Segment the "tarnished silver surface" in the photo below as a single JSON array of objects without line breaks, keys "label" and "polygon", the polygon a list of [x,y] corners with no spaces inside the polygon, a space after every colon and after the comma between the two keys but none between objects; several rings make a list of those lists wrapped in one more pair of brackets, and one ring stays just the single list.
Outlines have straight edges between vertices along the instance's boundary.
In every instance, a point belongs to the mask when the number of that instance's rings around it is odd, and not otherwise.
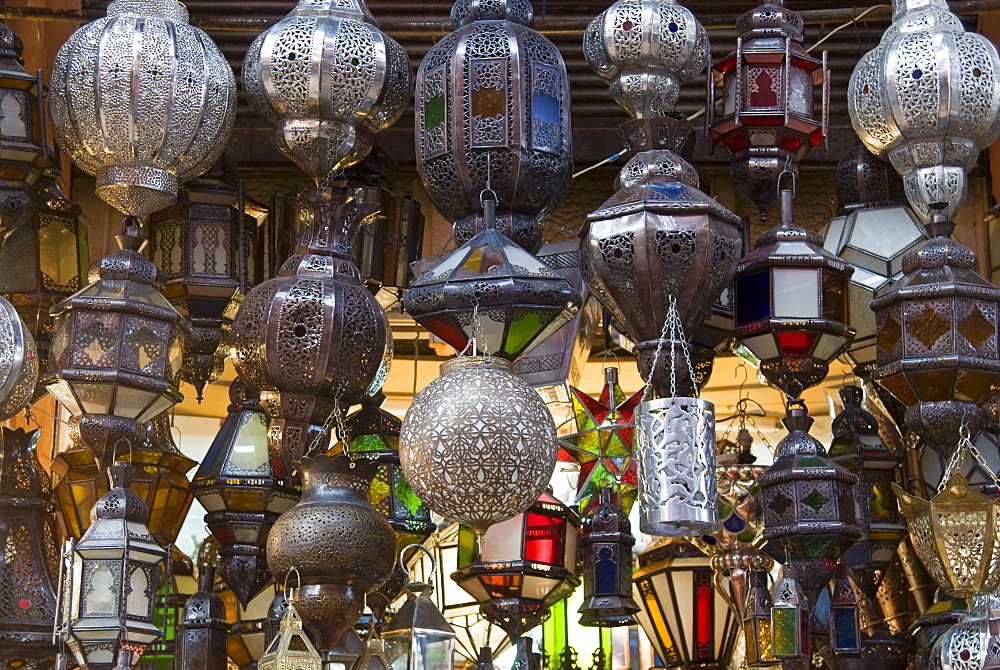
[{"label": "tarnished silver surface", "polygon": [[373,134],[393,124],[406,108],[412,90],[412,74],[406,53],[396,41],[381,32],[363,0],[301,0],[288,16],[260,35],[249,48],[243,66],[243,84],[247,97],[257,112],[276,124],[275,138],[278,148],[312,178],[320,180],[333,170],[351,165],[363,159],[373,147]]},{"label": "tarnished silver surface", "polygon": [[852,75],[848,95],[849,110],[855,130],[872,153],[887,157],[903,177],[907,198],[920,215],[928,221],[932,210],[944,205],[940,212],[952,218],[962,205],[967,189],[965,172],[973,166],[980,152],[1000,136],[1000,61],[996,46],[983,36],[966,32],[958,18],[948,10],[947,0],[894,0],[894,19],[878,46],[861,58]]},{"label": "tarnished silver surface", "polygon": [[699,398],[675,398],[647,401],[638,406],[634,419],[635,427],[634,434],[639,483],[640,530],[648,534],[672,537],[696,536],[715,532],[718,527],[714,404]]},{"label": "tarnished silver surface", "polygon": [[0,421],[8,419],[16,414],[28,404],[35,389],[38,376],[38,359],[34,340],[12,305],[5,299],[0,296]]},{"label": "tarnished silver surface", "polygon": [[230,135],[235,116],[236,86],[233,72],[215,43],[200,29],[189,25],[186,8],[175,0],[117,0],[108,7],[108,16],[81,27],[68,39],[56,56],[51,80],[50,109],[57,142],[79,168],[97,177],[98,196],[127,215],[144,216],[174,203],[178,185],[204,172],[217,160]]}]

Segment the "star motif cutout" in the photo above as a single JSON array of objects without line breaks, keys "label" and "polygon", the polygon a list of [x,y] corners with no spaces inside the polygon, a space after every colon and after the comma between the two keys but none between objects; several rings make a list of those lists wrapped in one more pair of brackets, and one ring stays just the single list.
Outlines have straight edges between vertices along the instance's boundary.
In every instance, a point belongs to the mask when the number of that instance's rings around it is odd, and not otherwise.
[{"label": "star motif cutout", "polygon": [[607,367],[605,386],[600,397],[596,399],[571,386],[571,401],[576,432],[559,439],[559,461],[579,463],[580,469],[576,499],[583,514],[587,513],[599,489],[609,487],[615,489],[617,501],[627,515],[636,499],[637,473],[633,457],[632,420],[636,408],[642,400],[642,390],[627,398],[617,381],[617,369]]}]

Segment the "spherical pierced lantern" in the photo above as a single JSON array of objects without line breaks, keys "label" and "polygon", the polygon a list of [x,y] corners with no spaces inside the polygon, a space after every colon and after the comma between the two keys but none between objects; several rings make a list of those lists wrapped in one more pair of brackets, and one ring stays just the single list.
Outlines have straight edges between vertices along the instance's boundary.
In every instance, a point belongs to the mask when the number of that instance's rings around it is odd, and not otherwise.
[{"label": "spherical pierced lantern", "polygon": [[507,520],[522,512],[543,494],[554,469],[557,453],[556,438],[551,414],[535,391],[514,375],[510,362],[495,358],[460,357],[442,364],[440,377],[432,382],[417,395],[404,418],[399,440],[400,459],[407,479],[419,497],[433,510],[448,519],[465,523],[482,535],[490,525]]},{"label": "spherical pierced lantern", "polygon": [[374,134],[393,124],[405,110],[411,94],[412,78],[408,57],[400,45],[379,29],[364,0],[301,0],[289,15],[258,36],[248,50],[243,67],[243,81],[247,96],[257,112],[276,124],[275,141],[279,149],[309,176],[318,181],[333,171],[356,163],[370,152],[374,143]]},{"label": "spherical pierced lantern", "polygon": [[[781,173],[787,170],[797,171],[798,162],[813,148],[825,144],[827,138],[830,77],[826,64],[826,53],[819,59],[812,58],[802,46],[803,21],[799,15],[785,8],[783,0],[766,0],[763,4],[740,17],[737,22],[737,51],[712,65],[706,118],[714,143],[725,147],[733,157],[732,174],[736,189],[758,206],[763,221],[777,195],[777,187]],[[720,105],[716,105],[716,97],[721,97]]]},{"label": "spherical pierced lantern", "polygon": [[38,360],[36,346],[31,334],[12,305],[0,296],[0,422],[12,417],[28,405],[34,392],[38,376]]},{"label": "spherical pierced lantern", "polygon": [[189,25],[187,8],[175,0],[117,0],[108,6],[108,16],[83,26],[71,36],[56,55],[51,81],[50,108],[53,125],[59,145],[78,167],[97,178],[97,194],[125,215],[142,217],[175,203],[178,185],[204,172],[217,160],[230,135],[235,118],[236,90],[234,74],[220,50],[202,30]]},{"label": "spherical pierced lantern", "polygon": [[257,285],[242,302],[233,324],[236,369],[242,379],[261,393],[261,402],[269,418],[269,444],[278,477],[291,477],[293,465],[311,449],[322,454],[329,440],[329,429],[336,414],[376,393],[387,375],[392,352],[392,340],[387,320],[376,300],[365,287],[352,260],[352,240],[364,219],[374,211],[374,204],[356,201],[351,193],[330,196],[304,195],[299,199],[301,236],[295,252],[283,265],[277,277]]},{"label": "spherical pierced lantern", "polygon": [[849,112],[856,132],[874,154],[887,157],[903,178],[909,203],[926,222],[936,212],[953,218],[963,202],[967,190],[966,172],[973,167],[981,151],[1000,136],[1000,57],[994,44],[984,36],[966,32],[960,20],[950,12],[946,0],[893,0],[893,22],[877,47],[863,56],[852,73],[848,94]]}]

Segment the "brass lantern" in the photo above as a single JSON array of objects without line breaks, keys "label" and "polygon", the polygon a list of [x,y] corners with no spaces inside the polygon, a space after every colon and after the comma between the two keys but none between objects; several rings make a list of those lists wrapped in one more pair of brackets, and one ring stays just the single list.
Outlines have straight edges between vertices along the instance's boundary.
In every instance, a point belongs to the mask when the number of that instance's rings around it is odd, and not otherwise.
[{"label": "brass lantern", "polygon": [[772,653],[775,659],[784,661],[810,658],[810,605],[797,580],[795,568],[788,564],[784,569],[782,577],[775,586],[772,596],[771,613]]},{"label": "brass lantern", "polygon": [[135,668],[147,646],[162,634],[153,621],[158,565],[166,553],[153,539],[144,524],[147,513],[145,503],[129,490],[131,467],[125,463],[117,463],[109,470],[113,488],[95,504],[93,524],[72,549],[63,598],[65,604],[59,630],[71,648],[78,663],[92,670],[111,670],[115,665]]},{"label": "brass lantern", "polygon": [[784,0],[767,0],[762,4],[737,20],[737,47],[735,52],[712,65],[706,121],[715,144],[725,147],[732,156],[732,176],[736,189],[758,206],[763,221],[767,219],[768,211],[777,194],[780,175],[787,170],[797,171],[798,163],[811,149],[825,144],[827,139],[830,80],[825,51],[821,59],[812,58],[802,46],[803,21],[799,15],[786,8]]},{"label": "brass lantern", "polygon": [[782,664],[773,654],[773,635],[771,617],[772,598],[768,583],[769,575],[765,569],[758,569],[750,572],[748,577],[747,598],[742,621],[747,663],[750,667],[766,667]]},{"label": "brass lantern", "polygon": [[283,616],[278,634],[271,642],[267,650],[257,663],[258,670],[322,670],[323,662],[315,647],[303,629],[303,624],[294,607],[289,604],[288,608]]},{"label": "brass lantern", "polygon": [[740,261],[735,278],[735,338],[741,348],[747,350],[759,364],[759,372],[770,384],[792,398],[799,398],[804,390],[818,384],[827,374],[830,362],[838,356],[854,335],[854,329],[849,326],[848,285],[852,268],[822,248],[822,238],[816,233],[803,229],[794,223],[792,209],[792,192],[786,189],[781,192],[781,223],[757,237],[754,251]]},{"label": "brass lantern", "polygon": [[0,296],[0,422],[14,416],[28,405],[35,390],[38,374],[38,358],[36,346],[31,334],[12,305]]}]

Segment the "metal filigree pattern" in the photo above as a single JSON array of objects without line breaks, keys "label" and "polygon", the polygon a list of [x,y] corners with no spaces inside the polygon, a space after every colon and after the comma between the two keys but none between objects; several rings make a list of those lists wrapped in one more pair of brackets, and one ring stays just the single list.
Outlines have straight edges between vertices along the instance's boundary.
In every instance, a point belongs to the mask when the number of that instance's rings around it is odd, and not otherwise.
[{"label": "metal filigree pattern", "polygon": [[187,10],[176,0],[117,0],[108,7],[108,16],[81,27],[62,47],[54,61],[49,104],[58,144],[83,171],[96,176],[99,196],[127,215],[144,216],[174,203],[178,185],[206,171],[218,158],[231,133],[235,115],[236,87],[234,75],[221,51],[202,30],[189,25]]},{"label": "metal filigree pattern", "polygon": [[12,305],[0,296],[0,421],[5,420],[15,415],[27,405],[34,391],[38,376],[38,359],[34,340]]},{"label": "metal filigree pattern", "polygon": [[465,523],[482,534],[489,525],[511,518],[527,509],[544,491],[555,465],[557,450],[551,414],[536,392],[512,373],[512,364],[502,360],[465,357],[443,363],[440,377],[427,386],[414,400],[407,412],[399,438],[400,458],[407,480],[422,501],[433,510],[448,519]]},{"label": "metal filigree pattern", "polygon": [[639,404],[634,418],[636,429],[634,433],[639,484],[640,526],[642,532],[655,535],[680,537],[713,533],[718,527],[717,503],[715,429],[714,404],[698,398],[664,398]]}]

